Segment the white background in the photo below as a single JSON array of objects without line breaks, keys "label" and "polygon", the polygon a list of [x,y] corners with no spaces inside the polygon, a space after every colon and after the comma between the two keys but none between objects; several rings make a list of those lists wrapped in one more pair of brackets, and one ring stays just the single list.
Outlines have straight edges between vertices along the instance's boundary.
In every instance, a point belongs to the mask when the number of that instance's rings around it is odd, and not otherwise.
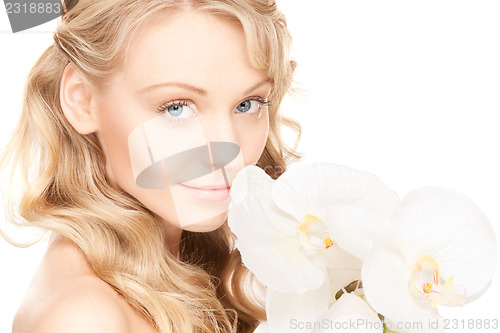
[{"label": "white background", "polygon": [[[307,95],[286,99],[282,111],[302,123],[303,136],[299,150],[305,153],[305,161],[333,162],[374,173],[401,196],[418,187],[433,185],[456,189],[473,199],[489,218],[495,229],[497,238],[500,233],[500,135],[498,116],[500,104],[500,3],[495,0],[444,1],[440,0],[395,1],[329,1],[279,0],[278,4],[287,16],[293,38],[293,54],[299,65],[296,78],[299,87],[308,91]],[[0,119],[2,146],[17,120],[24,80],[30,68],[41,53],[52,42],[50,33],[37,31],[53,31],[55,21],[32,29],[25,33],[11,34],[4,7],[0,6],[0,93]],[[12,318],[36,269],[45,247],[44,241],[28,249],[16,249],[0,238],[0,332],[9,332]],[[450,319],[499,319],[500,276],[497,270],[490,289],[482,298],[463,307],[442,312]],[[467,330],[462,332],[494,332],[486,329]]]}]

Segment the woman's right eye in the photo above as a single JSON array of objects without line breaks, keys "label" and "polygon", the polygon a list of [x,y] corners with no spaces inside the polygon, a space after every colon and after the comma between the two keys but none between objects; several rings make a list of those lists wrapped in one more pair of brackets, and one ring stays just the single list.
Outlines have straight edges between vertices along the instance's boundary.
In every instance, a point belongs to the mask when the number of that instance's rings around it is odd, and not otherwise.
[{"label": "woman's right eye", "polygon": [[196,116],[196,113],[194,109],[194,105],[189,103],[186,101],[173,101],[175,102],[170,102],[160,106],[158,110],[168,116],[168,118],[181,119],[188,118]]}]

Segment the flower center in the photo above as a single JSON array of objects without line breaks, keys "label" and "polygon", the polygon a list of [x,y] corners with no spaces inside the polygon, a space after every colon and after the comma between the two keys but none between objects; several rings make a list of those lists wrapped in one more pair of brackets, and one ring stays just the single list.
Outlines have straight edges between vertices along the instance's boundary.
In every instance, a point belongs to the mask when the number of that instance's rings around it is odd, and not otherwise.
[{"label": "flower center", "polygon": [[413,295],[431,300],[431,306],[435,307],[443,304],[454,303],[462,306],[465,302],[465,296],[457,292],[454,286],[453,275],[445,282],[440,276],[440,271],[438,263],[437,263],[432,256],[424,255],[418,258],[411,273],[411,288]]},{"label": "flower center", "polygon": [[325,243],[326,248],[328,248],[332,246],[333,246],[333,240],[329,237],[328,237],[322,241]]},{"label": "flower center", "polygon": [[315,254],[320,253],[335,245],[335,243],[331,238],[327,228],[325,222],[311,214],[306,214],[302,219],[300,224],[297,228],[299,232],[299,237],[302,245],[308,254]]}]

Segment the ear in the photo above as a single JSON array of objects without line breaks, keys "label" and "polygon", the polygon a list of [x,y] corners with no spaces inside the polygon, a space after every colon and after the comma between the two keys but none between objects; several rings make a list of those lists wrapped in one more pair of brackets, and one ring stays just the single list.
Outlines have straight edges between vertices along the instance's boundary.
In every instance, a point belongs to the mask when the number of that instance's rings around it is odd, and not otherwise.
[{"label": "ear", "polygon": [[92,101],[93,94],[80,73],[71,62],[69,63],[64,70],[61,81],[60,92],[60,101],[63,112],[66,118],[76,131],[82,134],[88,134],[94,132],[98,129],[98,123],[95,115],[96,109]]}]

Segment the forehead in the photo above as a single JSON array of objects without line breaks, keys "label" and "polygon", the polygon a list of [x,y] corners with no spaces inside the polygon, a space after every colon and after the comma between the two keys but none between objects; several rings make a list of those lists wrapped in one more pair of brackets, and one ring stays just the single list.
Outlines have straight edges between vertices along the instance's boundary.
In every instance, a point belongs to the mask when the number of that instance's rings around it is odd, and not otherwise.
[{"label": "forehead", "polygon": [[187,82],[202,86],[213,85],[219,82],[231,82],[237,86],[239,77],[242,82],[257,81],[267,77],[266,71],[256,69],[251,65],[244,32],[239,22],[197,10],[185,10],[165,13],[158,13],[139,30],[131,42],[121,74],[125,76],[125,81],[133,82],[134,86],[144,86],[162,82],[166,80]]}]

